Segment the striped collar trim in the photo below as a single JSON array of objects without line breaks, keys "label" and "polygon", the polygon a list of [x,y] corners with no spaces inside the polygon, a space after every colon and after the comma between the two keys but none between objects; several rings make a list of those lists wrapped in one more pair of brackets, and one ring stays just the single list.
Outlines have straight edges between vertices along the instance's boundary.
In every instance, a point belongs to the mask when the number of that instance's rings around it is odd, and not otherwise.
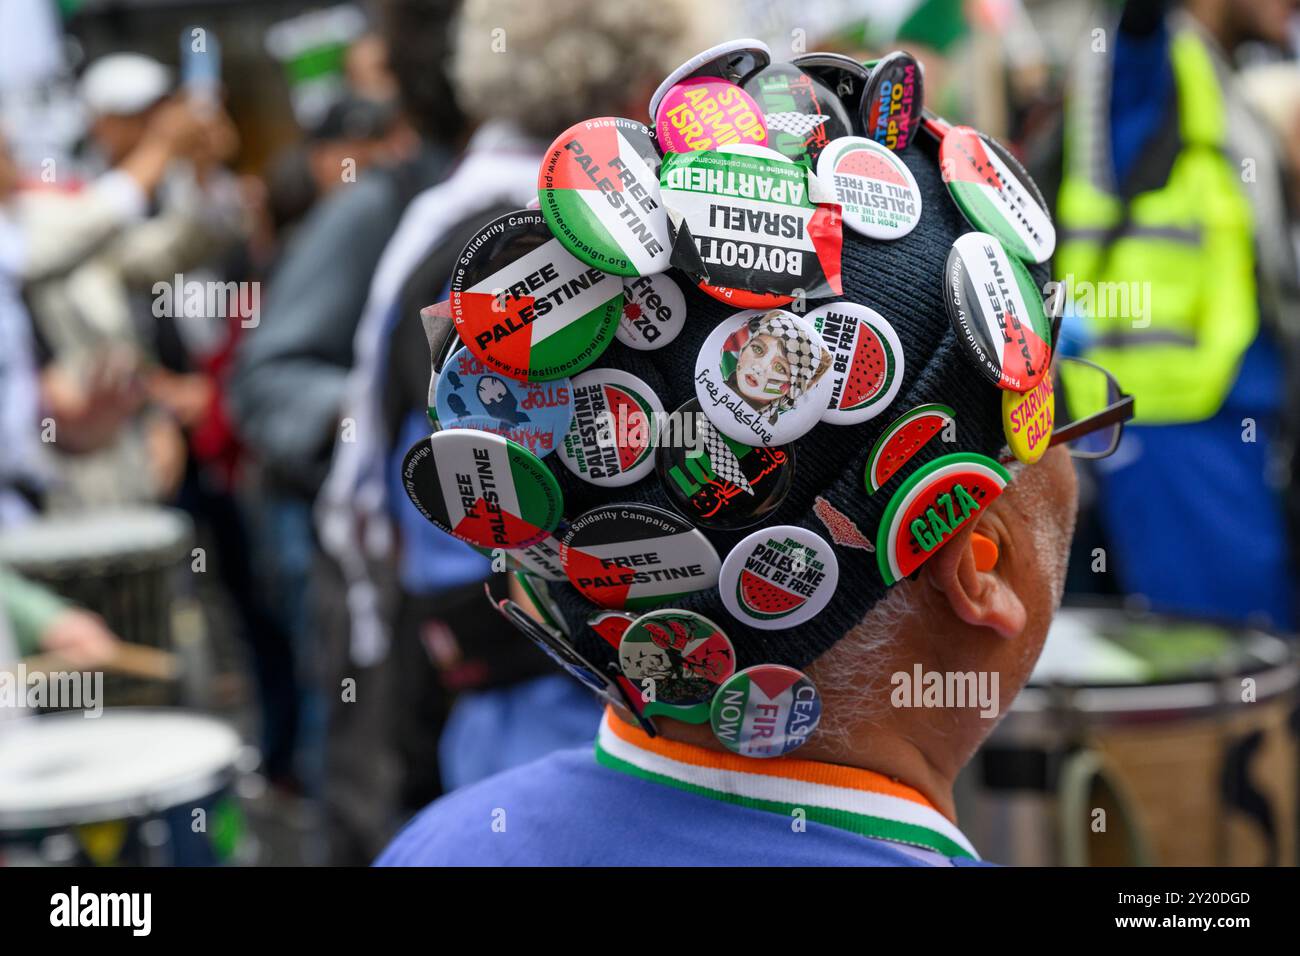
[{"label": "striped collar trim", "polygon": [[789,816],[797,809],[804,811],[806,819],[873,838],[927,849],[949,857],[980,858],[964,834],[916,790],[871,771],[788,757],[759,759],[723,753],[659,737],[653,738],[620,720],[607,708],[596,743],[596,761],[609,768],[721,801]]}]

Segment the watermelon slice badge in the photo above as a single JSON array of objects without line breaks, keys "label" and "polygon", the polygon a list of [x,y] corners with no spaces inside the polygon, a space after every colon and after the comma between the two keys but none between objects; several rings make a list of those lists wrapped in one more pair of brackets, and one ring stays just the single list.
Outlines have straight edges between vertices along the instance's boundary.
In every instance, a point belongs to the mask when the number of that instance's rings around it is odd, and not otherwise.
[{"label": "watermelon slice badge", "polygon": [[913,573],[944,544],[1002,493],[1011,476],[1006,469],[988,457],[973,453],[954,453],[927,463],[910,476],[895,493],[885,511],[878,530],[876,551],[878,567],[886,584],[891,585]]},{"label": "watermelon slice badge", "polygon": [[652,470],[663,409],[659,399],[649,385],[629,373],[614,368],[599,368],[573,378],[573,416],[559,449],[561,462],[574,474],[590,483],[610,487],[624,486],[639,480]]},{"label": "watermelon slice badge", "polygon": [[792,593],[747,570],[742,570],[736,585],[736,600],[746,614],[762,620],[776,620],[787,616],[803,605],[808,597]]},{"label": "watermelon slice badge", "polygon": [[832,142],[818,160],[817,176],[834,191],[836,200],[841,204],[844,223],[855,231],[868,237],[886,241],[898,239],[912,231],[920,220],[922,211],[921,193],[914,176],[902,159],[886,146],[864,137],[843,137]]},{"label": "watermelon slice badge", "polygon": [[873,494],[887,482],[930,440],[955,421],[954,412],[948,405],[933,403],[916,407],[901,416],[889,426],[876,442],[869,455],[865,471],[865,482],[868,492]]},{"label": "watermelon slice badge", "polygon": [[821,416],[822,421],[839,425],[857,424],[875,417],[889,407],[901,387],[904,369],[902,344],[896,332],[886,320],[871,308],[857,303],[837,302],[820,307],[809,313],[807,319],[821,335],[833,355],[831,389],[826,411]]},{"label": "watermelon slice badge", "polygon": [[719,592],[725,606],[732,615],[758,629],[773,630],[790,628],[813,618],[829,603],[838,583],[838,561],[829,544],[817,534],[800,526],[784,525],[759,530],[744,538],[725,558],[719,578]]}]

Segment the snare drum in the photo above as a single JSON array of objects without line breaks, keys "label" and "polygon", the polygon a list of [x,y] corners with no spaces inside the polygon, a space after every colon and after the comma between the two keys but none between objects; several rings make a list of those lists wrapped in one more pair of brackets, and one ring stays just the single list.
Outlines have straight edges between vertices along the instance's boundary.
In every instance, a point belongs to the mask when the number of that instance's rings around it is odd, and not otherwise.
[{"label": "snare drum", "polygon": [[1296,863],[1298,770],[1296,724],[1298,670],[1293,648],[1275,637],[1258,631],[1224,629],[1210,624],[1103,610],[1064,610],[1057,616],[1031,680],[965,773],[957,791],[963,828],[988,859],[1016,865],[1288,865]]},{"label": "snare drum", "polygon": [[242,745],[236,733],[220,721],[185,712],[124,709],[106,711],[96,719],[72,713],[54,714],[11,723],[0,735],[0,865],[99,865],[182,866],[245,862],[251,845],[234,787]]}]

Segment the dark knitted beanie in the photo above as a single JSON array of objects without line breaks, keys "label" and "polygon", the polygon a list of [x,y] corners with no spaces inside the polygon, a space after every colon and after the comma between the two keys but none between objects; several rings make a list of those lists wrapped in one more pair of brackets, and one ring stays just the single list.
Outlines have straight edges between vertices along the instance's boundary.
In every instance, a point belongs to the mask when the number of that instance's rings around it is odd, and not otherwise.
[{"label": "dark knitted beanie", "polygon": [[[973,229],[954,204],[940,175],[935,144],[923,136],[900,155],[917,179],[923,203],[921,220],[911,233],[896,241],[876,241],[843,229],[843,296],[809,301],[807,309],[838,300],[872,307],[894,327],[904,348],[904,371],[900,390],[888,409],[867,422],[854,425],[819,424],[795,442],[795,473],[792,489],[782,504],[758,525],[738,531],[702,530],[723,559],[741,539],[763,526],[798,525],[830,540],[826,527],[812,510],[817,497],[823,497],[874,543],[879,523],[893,493],[913,472],[933,459],[956,452],[976,452],[996,459],[1004,445],[1000,389],[986,379],[956,337],[944,304],[944,266],[953,241]],[[887,592],[873,553],[864,549],[834,546],[839,565],[839,584],[828,606],[808,622],[783,630],[756,630],[726,612],[716,587],[676,600],[672,606],[699,612],[718,624],[734,644],[738,669],[769,662],[803,669],[844,636]],[[595,365],[619,368],[640,377],[656,391],[668,413],[695,397],[695,362],[704,341],[719,323],[738,310],[701,293],[676,270],[669,273],[686,294],[687,318],[683,331],[667,348],[641,352],[616,341]],[[899,416],[918,405],[942,402],[954,411],[956,441],[931,440],[873,495],[864,488],[864,470],[872,445]],[[581,480],[550,456],[545,460],[562,487],[567,521],[599,506],[627,501],[675,510],[654,474],[627,487],[605,488]],[[548,585],[566,619],[573,643],[589,660],[602,666],[615,662],[615,650],[586,624],[598,609],[567,582]],[[1040,289],[1048,277],[1045,265],[1030,268]]]}]

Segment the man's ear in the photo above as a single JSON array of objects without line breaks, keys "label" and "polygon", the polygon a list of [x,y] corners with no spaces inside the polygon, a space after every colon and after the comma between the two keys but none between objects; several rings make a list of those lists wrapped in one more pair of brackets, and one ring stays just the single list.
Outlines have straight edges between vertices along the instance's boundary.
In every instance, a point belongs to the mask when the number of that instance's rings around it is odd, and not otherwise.
[{"label": "man's ear", "polygon": [[[1017,592],[1003,572],[1004,565],[995,564],[990,570],[979,570],[972,538],[973,528],[965,528],[922,566],[922,575],[944,598],[959,619],[973,627],[986,627],[1007,638],[1015,638],[1024,630],[1027,618],[1026,609]],[[996,531],[991,530],[984,532],[997,545]]]}]

